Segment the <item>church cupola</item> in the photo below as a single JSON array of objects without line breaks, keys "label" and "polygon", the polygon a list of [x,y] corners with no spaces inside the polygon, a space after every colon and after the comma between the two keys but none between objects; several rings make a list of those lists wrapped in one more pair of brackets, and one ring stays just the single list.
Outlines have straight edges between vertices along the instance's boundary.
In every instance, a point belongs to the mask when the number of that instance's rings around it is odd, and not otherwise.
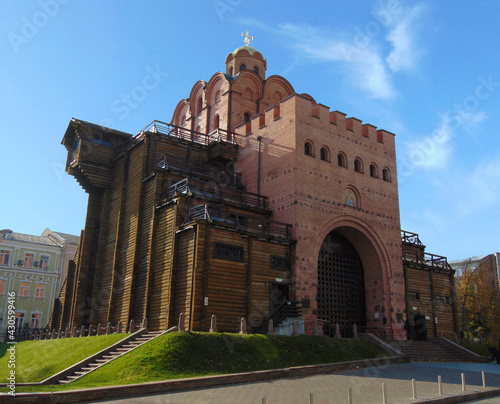
[{"label": "church cupola", "polygon": [[239,47],[233,52],[228,54],[226,61],[226,74],[232,76],[236,76],[243,70],[252,70],[262,78],[262,80],[265,80],[265,73],[267,69],[267,62],[259,51],[249,45],[251,37],[248,34],[247,30],[246,33],[241,35],[245,37],[245,46]]}]

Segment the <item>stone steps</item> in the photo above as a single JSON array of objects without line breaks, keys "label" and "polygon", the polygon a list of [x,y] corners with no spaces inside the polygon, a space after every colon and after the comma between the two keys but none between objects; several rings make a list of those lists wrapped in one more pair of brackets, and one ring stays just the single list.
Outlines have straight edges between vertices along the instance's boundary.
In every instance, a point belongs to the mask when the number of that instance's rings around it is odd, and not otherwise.
[{"label": "stone steps", "polygon": [[109,353],[98,358],[95,358],[93,362],[76,370],[70,375],[63,379],[59,380],[59,384],[68,384],[80,378],[102,366],[134,349],[151,340],[163,334],[163,332],[147,332],[141,336],[129,341],[123,343],[123,345],[115,348],[115,351]]},{"label": "stone steps", "polygon": [[421,341],[413,341],[390,341],[390,345],[402,352],[406,355],[410,357],[412,361],[417,362],[465,362],[469,360],[462,355],[462,354],[440,344],[439,340]]}]

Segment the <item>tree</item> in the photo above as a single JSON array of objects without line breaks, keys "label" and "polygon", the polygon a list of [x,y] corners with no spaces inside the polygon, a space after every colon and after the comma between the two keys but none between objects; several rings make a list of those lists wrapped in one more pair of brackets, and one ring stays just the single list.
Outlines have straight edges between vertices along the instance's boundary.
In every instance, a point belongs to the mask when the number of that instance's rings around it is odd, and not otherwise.
[{"label": "tree", "polygon": [[463,270],[462,275],[457,278],[456,295],[458,315],[460,324],[466,338],[473,339],[496,346],[498,337],[500,334],[500,295],[499,286],[496,278],[496,274],[491,271],[487,262],[477,261],[472,261],[470,258],[466,263]]}]

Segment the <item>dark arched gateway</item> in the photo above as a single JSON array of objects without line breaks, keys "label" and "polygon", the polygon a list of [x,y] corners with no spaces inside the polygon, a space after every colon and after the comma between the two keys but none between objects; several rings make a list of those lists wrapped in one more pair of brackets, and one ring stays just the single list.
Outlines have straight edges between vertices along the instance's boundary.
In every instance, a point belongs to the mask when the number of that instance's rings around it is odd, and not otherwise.
[{"label": "dark arched gateway", "polygon": [[317,296],[318,310],[318,319],[325,321],[325,334],[335,335],[335,324],[339,324],[342,336],[347,337],[352,336],[353,323],[363,328],[366,324],[366,313],[364,279],[364,272],[360,257],[355,249],[347,239],[339,234],[332,232],[324,239],[318,258],[318,292]]}]

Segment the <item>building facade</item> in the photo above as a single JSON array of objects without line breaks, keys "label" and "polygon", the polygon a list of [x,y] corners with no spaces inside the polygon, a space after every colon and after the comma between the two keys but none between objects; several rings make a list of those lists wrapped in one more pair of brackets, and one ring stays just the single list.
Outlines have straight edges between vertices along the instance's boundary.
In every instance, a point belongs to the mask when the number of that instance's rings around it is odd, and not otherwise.
[{"label": "building facade", "polygon": [[7,297],[9,292],[15,292],[16,329],[22,329],[28,328],[35,329],[43,328],[48,325],[52,312],[55,299],[58,295],[63,269],[73,257],[78,245],[78,237],[56,232],[46,229],[41,236],[28,235],[14,232],[10,230],[0,230],[0,341],[5,337],[7,326]]},{"label": "building facade", "polygon": [[283,76],[266,76],[267,61],[254,47],[244,46],[227,55],[225,73],[215,73],[208,82],[200,80],[192,88],[188,98],[179,101],[170,124],[155,121],[135,136],[73,119],[62,141],[68,151],[67,171],[77,179],[89,195],[87,221],[77,258],[69,270],[67,283],[62,292],[56,326],[63,326],[137,320],[147,316],[153,329],[175,325],[179,314],[184,312],[187,329],[207,329],[212,313],[217,315],[221,331],[237,331],[240,317],[245,317],[253,331],[261,329],[267,320],[299,315],[306,332],[311,333],[316,319],[321,333],[331,334],[338,323],[343,335],[349,336],[354,325],[385,338],[406,338],[405,322],[407,318],[405,272],[403,268],[394,134],[319,104],[309,94],[298,94]]},{"label": "building facade", "polygon": [[419,240],[419,234],[402,231],[403,262],[405,279],[405,286],[406,310],[408,319],[407,326],[407,331],[411,339],[422,340],[438,338],[441,332],[445,338],[453,339],[457,338],[459,334],[459,326],[457,320],[457,314],[455,302],[455,293],[454,280],[455,272],[448,262],[446,257],[425,252],[425,245]]},{"label": "building facade", "polygon": [[466,269],[471,270],[475,270],[480,267],[484,267],[491,276],[491,281],[493,286],[499,287],[500,283],[500,253],[497,252],[492,254],[487,255],[475,256],[464,259],[450,261],[450,265],[456,272],[456,276],[458,280],[461,276]]}]

